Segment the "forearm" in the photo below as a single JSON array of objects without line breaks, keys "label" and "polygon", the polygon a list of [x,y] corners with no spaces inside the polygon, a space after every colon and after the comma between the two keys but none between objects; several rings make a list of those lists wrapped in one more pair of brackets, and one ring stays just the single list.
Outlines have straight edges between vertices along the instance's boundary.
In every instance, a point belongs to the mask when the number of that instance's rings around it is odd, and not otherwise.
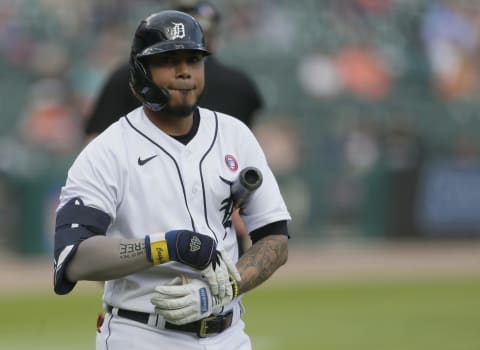
[{"label": "forearm", "polygon": [[75,282],[80,280],[101,281],[109,280],[119,278],[142,270],[152,266],[152,263],[147,260],[146,255],[145,244],[143,239],[135,240],[129,240],[99,236],[94,236],[80,243],[78,249],[66,269],[66,275],[69,281]]},{"label": "forearm", "polygon": [[237,267],[241,275],[241,280],[239,284],[239,293],[242,294],[256,287],[265,281],[281,266],[286,263],[288,256],[288,237],[285,235],[269,235],[254,244],[242,255],[237,264]]}]

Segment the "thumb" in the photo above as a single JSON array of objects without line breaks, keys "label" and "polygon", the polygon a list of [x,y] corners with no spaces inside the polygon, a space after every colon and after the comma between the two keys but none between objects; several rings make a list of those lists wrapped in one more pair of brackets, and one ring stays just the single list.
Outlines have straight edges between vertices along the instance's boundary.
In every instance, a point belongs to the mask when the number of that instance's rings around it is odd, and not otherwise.
[{"label": "thumb", "polygon": [[180,275],[174,278],[165,285],[171,286],[176,285],[182,285],[187,283],[188,281],[188,280],[184,275]]},{"label": "thumb", "polygon": [[239,272],[235,265],[229,258],[223,250],[221,253],[222,259],[226,266],[229,272],[237,282],[240,282],[241,281],[241,277]]},{"label": "thumb", "polygon": [[155,287],[155,291],[163,295],[173,297],[177,297],[186,295],[188,293],[187,288],[183,285],[183,281],[184,277],[177,276],[166,284]]}]

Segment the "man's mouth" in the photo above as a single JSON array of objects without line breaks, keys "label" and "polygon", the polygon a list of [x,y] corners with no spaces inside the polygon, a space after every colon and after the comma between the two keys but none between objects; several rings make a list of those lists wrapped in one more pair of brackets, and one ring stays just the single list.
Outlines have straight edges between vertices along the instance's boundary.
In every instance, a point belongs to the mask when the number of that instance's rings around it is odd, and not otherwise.
[{"label": "man's mouth", "polygon": [[193,89],[171,89],[171,91],[174,91],[181,94],[186,95],[193,91]]},{"label": "man's mouth", "polygon": [[195,89],[195,85],[193,84],[183,84],[180,83],[176,84],[169,86],[169,89],[175,91],[190,91]]}]

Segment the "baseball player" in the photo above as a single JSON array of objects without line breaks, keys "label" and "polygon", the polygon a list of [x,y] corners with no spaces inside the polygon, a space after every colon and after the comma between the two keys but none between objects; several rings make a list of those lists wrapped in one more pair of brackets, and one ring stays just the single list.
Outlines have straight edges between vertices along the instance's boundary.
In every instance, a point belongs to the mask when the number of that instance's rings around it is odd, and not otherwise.
[{"label": "baseball player", "polygon": [[[276,181],[254,136],[245,125],[233,117],[196,106],[204,85],[204,61],[209,52],[205,47],[202,29],[192,16],[176,11],[161,11],[143,20],[135,32],[130,59],[130,86],[142,105],[117,121],[87,145],[74,162],[62,191],[56,219],[54,289],[57,294],[68,294],[79,280],[106,281],[103,299],[106,314],[97,334],[96,348],[113,350],[204,349],[251,349],[251,343],[243,328],[241,296],[266,280],[287,260],[288,224],[290,218]],[[242,168],[257,168],[264,181],[242,202],[241,215],[254,244],[239,259],[235,232],[230,216],[236,207],[235,190]]]},{"label": "baseball player", "polygon": [[[263,105],[263,99],[254,81],[244,72],[221,61],[215,55],[218,43],[218,33],[221,23],[221,15],[219,11],[211,2],[203,0],[177,0],[171,2],[175,9],[189,14],[196,18],[203,30],[206,40],[206,47],[212,54],[205,62],[205,78],[207,83],[198,104],[203,107],[231,115],[241,120],[250,128],[253,124],[254,118]],[[85,131],[89,141],[114,122],[142,104],[132,93],[128,83],[130,75],[130,66],[128,60],[112,72],[100,93],[91,114],[88,118]],[[250,244],[250,240],[236,210],[232,216],[232,221],[235,226],[239,245],[240,254],[242,254]]]}]

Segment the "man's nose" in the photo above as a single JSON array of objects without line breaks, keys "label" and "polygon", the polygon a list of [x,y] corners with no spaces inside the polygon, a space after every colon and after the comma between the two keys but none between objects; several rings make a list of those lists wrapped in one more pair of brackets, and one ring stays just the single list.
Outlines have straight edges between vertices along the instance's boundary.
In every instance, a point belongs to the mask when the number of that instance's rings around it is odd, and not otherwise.
[{"label": "man's nose", "polygon": [[190,69],[189,65],[186,60],[182,59],[184,60],[179,60],[176,64],[176,72],[177,72],[176,76],[180,78],[188,78],[192,75],[190,73]]}]

